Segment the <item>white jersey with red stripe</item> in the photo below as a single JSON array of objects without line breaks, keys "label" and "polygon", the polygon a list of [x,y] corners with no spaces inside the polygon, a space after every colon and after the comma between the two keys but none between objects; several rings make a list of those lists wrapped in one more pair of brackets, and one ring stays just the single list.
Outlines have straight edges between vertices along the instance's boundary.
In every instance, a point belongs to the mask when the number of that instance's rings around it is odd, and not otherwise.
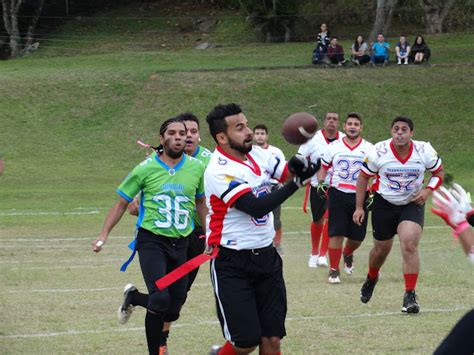
[{"label": "white jersey with red stripe", "polygon": [[251,152],[247,154],[247,160],[243,162],[227,154],[218,146],[215,150],[204,175],[205,194],[209,211],[206,219],[207,245],[221,245],[227,248],[238,250],[261,248],[270,245],[274,236],[273,214],[270,213],[261,218],[254,218],[248,214],[237,209],[233,206],[236,200],[244,194],[251,192],[258,197],[271,192],[271,179],[276,179],[282,181],[286,179],[288,172],[287,164],[274,156],[267,150],[254,146]]},{"label": "white jersey with red stripe", "polygon": [[397,152],[393,144],[392,138],[384,141],[377,143],[368,155],[362,168],[362,172],[370,177],[378,176],[378,185],[377,192],[387,201],[395,205],[405,205],[411,202],[412,198],[423,188],[424,174],[426,170],[435,173],[442,169],[442,163],[436,152],[429,142],[417,141],[411,140],[409,153],[406,157],[402,159]]},{"label": "white jersey with red stripe", "polygon": [[374,145],[362,138],[361,137],[358,144],[353,147],[349,147],[344,138],[343,139],[332,142],[328,147],[322,161],[323,168],[327,170],[332,168],[333,172],[330,181],[330,186],[347,193],[355,193],[357,179],[367,154],[373,149]]},{"label": "white jersey with red stripe", "polygon": [[[282,150],[275,146],[271,145],[267,145],[267,146],[262,149],[264,149],[268,151],[275,157],[279,159],[281,160],[279,161],[284,161],[286,160],[283,152],[282,151]],[[272,179],[271,183],[273,184],[277,184],[279,183],[278,180],[274,179]]]},{"label": "white jersey with red stripe", "polygon": [[[299,147],[298,153],[306,157],[310,158],[311,162],[316,163],[317,159],[322,159],[325,153],[327,148],[331,142],[326,137],[324,129],[317,131],[315,135],[307,142]],[[318,180],[315,174],[311,180],[311,185],[315,187],[318,185]],[[329,169],[325,181],[329,185],[332,173],[332,169]],[[346,135],[342,132],[337,132],[336,138],[333,142],[341,139]]]}]

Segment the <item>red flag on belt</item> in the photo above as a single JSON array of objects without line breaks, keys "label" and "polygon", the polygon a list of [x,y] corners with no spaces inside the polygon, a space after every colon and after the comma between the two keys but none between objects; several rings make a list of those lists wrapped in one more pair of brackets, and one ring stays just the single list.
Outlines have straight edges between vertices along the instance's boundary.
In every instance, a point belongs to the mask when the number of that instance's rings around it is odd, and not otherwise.
[{"label": "red flag on belt", "polygon": [[201,254],[189,260],[172,271],[159,279],[155,281],[155,285],[157,286],[159,290],[163,290],[173,283],[186,275],[207,261],[216,257],[219,251],[219,247],[214,247],[211,254]]}]

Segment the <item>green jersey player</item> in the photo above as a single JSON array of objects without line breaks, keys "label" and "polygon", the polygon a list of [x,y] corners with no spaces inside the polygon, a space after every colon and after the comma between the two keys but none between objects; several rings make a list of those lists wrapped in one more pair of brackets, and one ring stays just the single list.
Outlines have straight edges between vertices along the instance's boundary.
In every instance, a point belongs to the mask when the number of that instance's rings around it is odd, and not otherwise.
[{"label": "green jersey player", "polygon": [[113,227],[118,223],[135,195],[141,192],[137,225],[136,249],[139,253],[140,265],[149,295],[138,292],[132,284],[126,286],[124,304],[118,309],[124,323],[130,316],[134,306],[139,305],[147,308],[145,327],[149,353],[159,353],[163,324],[178,319],[180,310],[186,298],[187,278],[180,279],[162,292],[155,286],[155,281],[185,262],[187,257],[188,237],[194,229],[194,216],[196,212],[203,222],[207,213],[203,187],[203,174],[205,167],[199,160],[184,154],[186,135],[186,126],[180,118],[173,118],[164,122],[160,128],[160,146],[156,155],[154,154],[134,168],[117,189],[120,198],[108,213],[98,239],[93,242],[93,252],[100,252]]}]

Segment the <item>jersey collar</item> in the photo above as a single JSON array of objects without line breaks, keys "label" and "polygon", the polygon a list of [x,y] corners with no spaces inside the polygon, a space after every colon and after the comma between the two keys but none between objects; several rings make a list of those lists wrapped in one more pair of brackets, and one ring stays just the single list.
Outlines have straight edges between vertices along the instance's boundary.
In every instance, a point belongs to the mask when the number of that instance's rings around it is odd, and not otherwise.
[{"label": "jersey collar", "polygon": [[359,137],[359,141],[356,145],[352,147],[346,143],[345,138],[348,136],[344,137],[343,136],[342,140],[345,146],[352,151],[357,148],[361,144],[363,139],[361,138],[363,137]]},{"label": "jersey collar", "polygon": [[390,142],[390,147],[392,152],[395,157],[400,163],[405,164],[410,158],[413,152],[413,146],[414,146],[412,141],[410,141],[410,146],[409,151],[406,157],[404,158],[402,158],[396,150],[394,145],[393,142],[393,138]]},{"label": "jersey collar", "polygon": [[242,161],[226,153],[221,147],[217,146],[216,150],[227,158],[233,161],[243,165],[249,168],[252,172],[258,176],[262,175],[261,174],[261,171],[259,166],[255,161],[250,154],[246,154],[247,159],[249,159],[253,166],[249,165]]},{"label": "jersey collar", "polygon": [[[326,136],[326,132],[325,129],[322,129],[321,132],[327,144],[330,144],[331,143]],[[336,135],[335,140],[338,140],[339,138],[339,131],[337,131]]]},{"label": "jersey collar", "polygon": [[198,145],[196,149],[191,156],[194,157],[196,157],[197,156],[199,152],[201,147],[199,146]]},{"label": "jersey collar", "polygon": [[179,161],[177,165],[172,168],[170,167],[160,159],[158,154],[155,155],[155,159],[158,164],[169,172],[171,176],[175,174],[178,170],[178,169],[182,167],[186,159],[186,154],[183,153],[182,156],[181,160]]}]

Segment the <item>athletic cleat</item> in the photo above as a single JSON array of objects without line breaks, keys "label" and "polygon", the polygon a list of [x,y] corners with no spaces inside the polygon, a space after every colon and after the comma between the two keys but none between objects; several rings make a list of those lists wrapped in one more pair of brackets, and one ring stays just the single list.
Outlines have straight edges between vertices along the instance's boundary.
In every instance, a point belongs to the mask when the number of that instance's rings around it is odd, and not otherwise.
[{"label": "athletic cleat", "polygon": [[326,256],[325,255],[323,256],[319,256],[317,260],[317,266],[328,267],[328,261]]},{"label": "athletic cleat", "polygon": [[118,313],[118,320],[120,324],[125,324],[129,319],[134,310],[135,306],[131,305],[131,293],[135,291],[137,291],[137,289],[133,284],[129,283],[124,288],[124,296],[123,303],[119,306]]},{"label": "athletic cleat", "polygon": [[318,255],[310,255],[308,262],[308,267],[311,268],[317,268],[318,266]]},{"label": "athletic cleat", "polygon": [[217,355],[219,352],[221,348],[221,346],[217,345],[213,345],[210,350],[209,355]]},{"label": "athletic cleat", "polygon": [[372,296],[375,286],[376,285],[378,281],[378,276],[377,278],[373,280],[368,277],[362,286],[360,293],[360,299],[362,303],[368,303],[370,300]]},{"label": "athletic cleat", "polygon": [[341,282],[340,279],[340,274],[339,270],[334,269],[330,269],[328,280],[329,283],[332,284],[338,284]]},{"label": "athletic cleat", "polygon": [[344,272],[349,275],[352,275],[354,269],[353,264],[353,255],[343,255],[344,265]]},{"label": "athletic cleat", "polygon": [[406,313],[413,314],[419,313],[420,308],[416,300],[416,295],[414,290],[410,291],[406,291],[404,295],[402,310],[402,312]]}]

